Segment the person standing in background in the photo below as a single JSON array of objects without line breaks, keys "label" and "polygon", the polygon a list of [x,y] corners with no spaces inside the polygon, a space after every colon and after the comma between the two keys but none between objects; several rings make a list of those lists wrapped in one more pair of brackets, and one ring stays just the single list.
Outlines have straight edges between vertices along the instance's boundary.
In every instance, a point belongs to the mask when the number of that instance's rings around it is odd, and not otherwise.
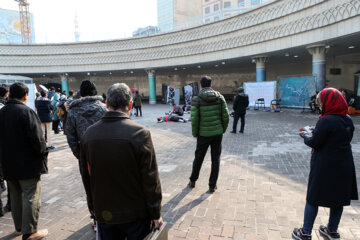
[{"label": "person standing in background", "polygon": [[222,148],[222,138],[227,128],[229,120],[229,115],[227,105],[225,99],[219,92],[215,91],[211,88],[211,77],[205,76],[200,80],[201,90],[198,96],[196,96],[192,99],[191,112],[192,135],[197,138],[197,142],[190,181],[188,185],[190,188],[194,188],[199,175],[202,164],[208,148],[211,146],[211,172],[209,180],[209,193],[213,193],[217,188],[217,181],[219,173],[221,152]]},{"label": "person standing in background", "polygon": [[136,92],[134,100],[135,104],[136,114],[136,116],[139,116],[139,111],[140,113],[140,117],[142,117],[142,111],[141,106],[142,108],[142,102],[141,95],[140,95],[138,90],[134,91]]},{"label": "person standing in background", "polygon": [[36,113],[30,108],[25,105],[28,98],[29,88],[23,83],[19,82],[11,85],[9,99],[4,107],[0,110],[0,131],[1,135],[0,142],[0,158],[4,175],[9,187],[11,197],[12,215],[16,231],[22,233],[22,240],[41,239],[49,233],[47,229],[38,230],[38,223],[41,205],[41,175],[47,173],[47,156],[48,152],[41,128],[41,123]]},{"label": "person standing in background", "polygon": [[236,133],[237,125],[237,124],[240,118],[241,120],[241,127],[239,132],[242,133],[244,133],[245,121],[246,109],[249,105],[249,99],[248,95],[244,93],[244,88],[240,87],[239,89],[238,87],[238,93],[236,97],[233,106],[234,114],[233,131],[232,129],[231,133]]},{"label": "person standing in background", "polygon": [[60,119],[57,114],[58,108],[57,110],[57,105],[60,99],[60,95],[58,93],[54,92],[51,103],[53,107],[53,127],[52,127],[55,134],[58,134],[59,132],[59,127]]},{"label": "person standing in background", "polygon": [[[82,166],[80,160],[80,141],[88,127],[100,120],[107,111],[105,104],[102,103],[102,96],[98,96],[95,84],[88,80],[83,80],[80,86],[80,98],[72,101],[69,107],[66,119],[66,123],[65,127],[68,144],[72,151],[74,156],[78,159],[80,174],[82,175],[86,169],[82,169]],[[87,196],[87,201],[89,210],[92,219],[94,216],[92,204],[89,200],[89,196]],[[96,223],[94,222],[93,226],[95,231],[96,227]]]},{"label": "person standing in background", "polygon": [[50,100],[47,97],[47,95],[45,91],[41,91],[40,93],[41,97],[39,99],[35,100],[35,107],[37,111],[37,113],[41,122],[42,132],[43,130],[44,137],[47,141],[47,147],[50,149],[54,149],[54,148],[53,144],[52,146],[51,135],[52,111],[54,110],[54,109],[53,105],[52,105]]},{"label": "person standing in background", "polygon": [[163,223],[161,215],[161,206],[162,194],[155,152],[152,141],[150,131],[143,126],[131,120],[129,116],[133,103],[130,89],[125,83],[118,83],[111,86],[108,91],[106,104],[109,111],[105,113],[102,119],[87,129],[81,141],[81,161],[83,172],[82,176],[86,191],[94,207],[94,212],[98,225],[98,235],[102,240],[143,239],[150,233],[150,228],[152,224],[158,230]]}]

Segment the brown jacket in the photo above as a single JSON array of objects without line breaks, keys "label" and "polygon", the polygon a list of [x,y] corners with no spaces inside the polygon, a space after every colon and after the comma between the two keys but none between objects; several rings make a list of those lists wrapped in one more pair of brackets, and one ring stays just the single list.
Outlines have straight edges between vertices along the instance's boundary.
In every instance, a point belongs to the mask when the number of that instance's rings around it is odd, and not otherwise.
[{"label": "brown jacket", "polygon": [[162,195],[155,153],[151,138],[150,131],[143,126],[132,121],[126,114],[116,111],[108,111],[101,120],[87,129],[81,141],[80,154],[83,169],[89,169],[82,174],[85,189],[93,204],[95,216],[96,220],[105,223],[125,223],[135,221],[141,219],[158,219],[160,215]]}]

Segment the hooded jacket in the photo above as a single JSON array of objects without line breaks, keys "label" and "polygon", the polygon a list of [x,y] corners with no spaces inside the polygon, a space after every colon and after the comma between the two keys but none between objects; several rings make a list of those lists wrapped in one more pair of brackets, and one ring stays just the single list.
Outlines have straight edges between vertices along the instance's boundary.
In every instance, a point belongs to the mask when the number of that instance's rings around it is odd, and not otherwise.
[{"label": "hooded jacket", "polygon": [[105,105],[101,102],[103,98],[100,96],[89,96],[74,100],[70,103],[69,110],[68,110],[65,128],[68,143],[73,153],[76,158],[80,159],[80,141],[88,127],[92,125],[101,119],[107,110]]},{"label": "hooded jacket", "polygon": [[202,89],[199,93],[200,94],[192,99],[191,114],[192,134],[194,137],[203,136],[207,137],[210,136],[214,136],[222,134],[226,131],[228,125],[229,119],[229,115],[227,106],[226,102],[224,98],[219,92],[215,91],[211,88],[207,87]]}]

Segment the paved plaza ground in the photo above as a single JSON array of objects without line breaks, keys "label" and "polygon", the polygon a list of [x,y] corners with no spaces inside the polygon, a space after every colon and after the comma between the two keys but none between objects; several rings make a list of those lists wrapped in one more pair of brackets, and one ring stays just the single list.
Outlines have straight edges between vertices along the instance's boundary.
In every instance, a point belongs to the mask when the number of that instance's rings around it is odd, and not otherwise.
[{"label": "paved plaza ground", "polygon": [[[207,239],[214,240],[227,239],[252,240],[275,239],[291,239],[291,233],[294,227],[298,227],[302,224],[310,157],[310,150],[298,135],[298,128],[308,125],[315,125],[318,115],[287,109],[279,113],[249,110],[246,116],[245,134],[231,134],[232,118],[223,140],[223,148],[218,186],[218,190],[213,194],[207,194],[210,169],[210,153],[206,157],[196,187],[192,190],[186,187],[189,180],[196,143],[196,139],[191,136],[191,123],[156,123],[156,117],[164,115],[171,107],[164,105],[143,105],[143,117],[132,118],[136,121],[148,127],[151,131],[157,156],[163,193],[162,212],[163,218],[169,225],[169,239]],[[48,228],[50,233],[47,239],[53,240],[62,239],[81,239],[88,240],[95,239],[95,235],[91,228],[83,187],[79,173],[78,162],[69,149],[65,136],[61,134],[54,136],[56,149],[49,156],[49,174],[42,176],[42,206],[39,228]],[[339,231],[343,239],[360,239],[360,201],[354,201],[351,206],[345,207]],[[358,179],[358,185],[360,185],[360,117],[353,117],[356,129],[352,143]],[[13,235],[14,230],[11,214],[7,213],[0,220],[0,239],[22,239]],[[320,208],[313,232],[313,239],[322,239],[317,231],[320,224],[327,224],[329,209]],[[1,200],[7,201],[4,193]]]}]

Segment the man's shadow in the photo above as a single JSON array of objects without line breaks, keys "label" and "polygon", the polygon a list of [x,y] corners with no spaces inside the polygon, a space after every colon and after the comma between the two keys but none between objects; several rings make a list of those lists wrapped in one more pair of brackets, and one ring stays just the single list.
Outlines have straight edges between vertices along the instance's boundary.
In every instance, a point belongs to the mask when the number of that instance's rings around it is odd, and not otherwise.
[{"label": "man's shadow", "polygon": [[187,212],[191,209],[197,206],[213,194],[206,192],[202,194],[196,199],[195,199],[178,209],[174,210],[179,203],[184,199],[186,195],[192,191],[192,189],[187,186],[181,192],[176,195],[171,199],[164,205],[162,206],[162,210],[164,213],[164,221],[168,223],[169,229],[171,229],[174,224]]}]

